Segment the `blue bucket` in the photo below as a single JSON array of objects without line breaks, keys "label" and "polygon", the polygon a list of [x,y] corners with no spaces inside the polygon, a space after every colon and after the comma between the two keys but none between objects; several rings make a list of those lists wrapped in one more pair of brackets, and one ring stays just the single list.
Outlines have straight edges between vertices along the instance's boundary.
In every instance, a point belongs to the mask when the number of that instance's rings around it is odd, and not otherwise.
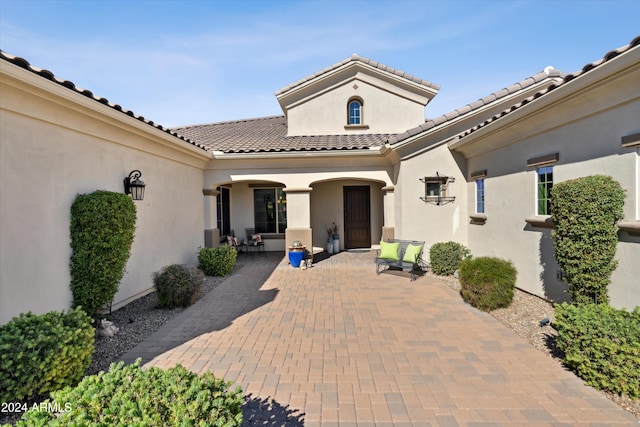
[{"label": "blue bucket", "polygon": [[300,266],[300,262],[303,260],[304,256],[304,251],[290,251],[288,255],[290,263],[293,268],[297,268]]}]

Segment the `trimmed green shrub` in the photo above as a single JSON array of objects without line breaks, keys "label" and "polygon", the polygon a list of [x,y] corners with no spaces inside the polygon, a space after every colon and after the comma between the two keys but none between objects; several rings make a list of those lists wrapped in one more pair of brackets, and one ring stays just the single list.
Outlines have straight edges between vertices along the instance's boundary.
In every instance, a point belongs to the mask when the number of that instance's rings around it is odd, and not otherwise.
[{"label": "trimmed green shrub", "polygon": [[0,402],[11,402],[51,392],[69,385],[75,385],[81,379],[89,365],[94,348],[95,330],[92,326],[92,319],[80,308],[66,312],[51,312],[41,315],[35,315],[31,312],[15,317],[5,325],[0,326]]},{"label": "trimmed green shrub", "polygon": [[517,271],[511,262],[497,258],[491,257],[479,257],[472,259],[467,259],[461,262],[460,266],[459,275],[461,286],[461,294],[464,300],[475,307],[486,312],[499,308],[509,306],[513,300]]},{"label": "trimmed green shrub", "polygon": [[97,312],[116,295],[119,283],[124,275],[134,236],[136,217],[136,208],[131,198],[125,194],[105,191],[96,191],[90,194],[78,195],[71,207],[71,222],[70,226],[72,255],[70,264],[71,274],[71,288],[73,296],[73,307],[82,306],[89,316],[96,317]]},{"label": "trimmed green shrub", "polygon": [[235,264],[237,256],[237,250],[233,247],[228,245],[224,245],[217,248],[201,248],[198,253],[199,267],[207,276],[223,276],[231,273]]},{"label": "trimmed green shrub", "polygon": [[76,425],[81,426],[156,426],[160,427],[173,426],[241,426],[243,419],[242,407],[243,401],[242,391],[239,387],[232,391],[228,390],[231,384],[217,378],[209,371],[199,376],[178,365],[167,370],[154,367],[142,369],[139,360],[134,364],[123,367],[123,363],[112,364],[108,372],[85,377],[76,388],[68,387],[62,390],[52,393],[48,405],[61,408],[60,412],[30,410],[23,415],[16,425],[22,427],[37,425],[58,426]]},{"label": "trimmed green shrub", "polygon": [[470,250],[460,243],[451,241],[447,242],[443,242],[432,245],[429,252],[431,267],[434,274],[441,275],[450,275],[459,269],[461,261],[469,257],[471,253]]},{"label": "trimmed green shrub", "polygon": [[565,303],[555,307],[555,320],[553,324],[558,333],[557,345],[565,354],[564,363],[591,386],[619,394],[625,394],[633,398],[640,398],[640,307],[631,312],[616,309],[604,304],[575,306]]},{"label": "trimmed green shrub", "polygon": [[618,240],[616,223],[623,217],[623,209],[625,194],[619,183],[608,176],[594,175],[555,184],[551,192],[550,206],[555,229],[552,233],[555,249],[555,256],[569,286],[568,290],[575,304],[608,303],[607,287],[610,281],[610,276],[618,264],[614,258]]},{"label": "trimmed green shrub", "polygon": [[156,289],[159,306],[164,308],[185,307],[192,305],[198,297],[204,281],[204,273],[197,268],[184,265],[173,264],[165,267],[159,272],[154,273],[153,278],[153,282]]}]

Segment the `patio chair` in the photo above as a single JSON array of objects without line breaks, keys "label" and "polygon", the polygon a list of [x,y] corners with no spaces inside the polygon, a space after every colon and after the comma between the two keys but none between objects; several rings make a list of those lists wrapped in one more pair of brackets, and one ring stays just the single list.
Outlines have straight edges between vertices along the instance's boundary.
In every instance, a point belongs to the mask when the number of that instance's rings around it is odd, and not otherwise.
[{"label": "patio chair", "polygon": [[246,243],[235,236],[235,232],[232,228],[230,235],[227,235],[227,244],[236,248],[236,250],[240,253],[242,253],[244,248],[246,247]]},{"label": "patio chair", "polygon": [[254,250],[258,252],[264,252],[264,242],[260,233],[255,233],[255,228],[245,228],[247,246],[248,250]]}]

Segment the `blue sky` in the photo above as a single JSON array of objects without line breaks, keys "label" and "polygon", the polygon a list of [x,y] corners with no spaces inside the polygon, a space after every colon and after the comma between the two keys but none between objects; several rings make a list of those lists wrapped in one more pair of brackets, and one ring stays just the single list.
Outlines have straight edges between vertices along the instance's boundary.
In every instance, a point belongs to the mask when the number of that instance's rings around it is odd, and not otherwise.
[{"label": "blue sky", "polygon": [[167,127],[283,114],[274,95],[274,91],[351,56],[353,52],[442,86],[440,93],[424,111],[427,118],[436,117],[531,76],[549,65],[570,73],[640,36],[640,1],[537,0],[449,1],[425,0],[365,1],[331,0],[313,1],[99,0],[0,0],[0,49],[29,61],[32,65],[52,71],[56,75]]}]

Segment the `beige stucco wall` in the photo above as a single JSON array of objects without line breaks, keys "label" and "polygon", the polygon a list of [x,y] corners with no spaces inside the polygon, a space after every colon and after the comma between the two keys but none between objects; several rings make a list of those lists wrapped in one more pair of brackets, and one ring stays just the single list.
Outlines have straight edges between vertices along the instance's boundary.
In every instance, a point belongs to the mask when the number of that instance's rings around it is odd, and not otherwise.
[{"label": "beige stucco wall", "polygon": [[[325,135],[329,134],[364,133],[376,134],[381,133],[399,133],[419,125],[424,122],[424,105],[428,102],[426,98],[416,101],[410,93],[405,93],[383,81],[359,72],[357,75],[342,82],[329,91],[316,93],[309,97],[289,107],[287,114],[289,136],[300,135]],[[363,125],[368,125],[368,129],[345,129],[347,122],[347,103],[353,97],[360,97],[363,102]]]},{"label": "beige stucco wall", "polygon": [[23,312],[30,311],[38,313],[69,308],[71,303],[69,261],[71,253],[69,229],[70,209],[76,195],[101,189],[118,192],[123,191],[123,179],[134,169],[139,169],[147,186],[144,200],[137,202],[137,226],[130,260],[115,300],[116,305],[133,297],[148,292],[152,287],[151,273],[170,263],[194,263],[197,247],[203,245],[204,213],[202,190],[203,169],[208,156],[158,130],[76,93],[25,71],[12,69],[10,64],[3,64],[2,93],[0,100],[0,284],[0,324]]},{"label": "beige stucco wall", "polygon": [[[428,254],[428,249],[435,243],[452,240],[467,245],[467,204],[464,175],[459,164],[455,160],[451,153],[446,146],[441,144],[430,149],[417,156],[403,160],[400,166],[397,183],[394,190],[395,204],[395,238],[425,241],[425,254]],[[440,175],[452,176],[456,180],[448,185],[447,196],[456,196],[455,201],[437,206],[419,199],[425,195],[425,185],[420,179],[426,176],[435,176],[437,171]]]},{"label": "beige stucco wall", "polygon": [[[566,300],[566,285],[556,278],[559,268],[554,258],[551,230],[526,224],[525,219],[536,215],[536,176],[534,168],[527,168],[527,159],[552,153],[559,153],[559,160],[554,166],[554,183],[588,175],[599,174],[610,175],[620,183],[627,193],[624,209],[625,220],[638,220],[638,149],[621,147],[621,137],[638,131],[638,118],[640,114],[640,94],[631,102],[616,104],[615,99],[607,99],[609,105],[596,101],[590,92],[527,118],[527,128],[540,130],[527,135],[518,142],[482,154],[472,155],[468,161],[468,173],[486,169],[485,188],[485,203],[487,219],[485,225],[469,225],[469,245],[475,255],[488,255],[511,259],[518,270],[517,286],[534,294],[556,300]],[[640,274],[640,250],[639,239],[621,234],[622,238],[617,250],[618,268],[613,274],[609,292],[612,306],[629,308],[640,304],[640,289],[637,278]],[[551,121],[560,122],[567,109],[570,115],[579,108],[585,109],[585,105],[591,105],[587,115],[552,127],[547,126]],[[513,142],[515,127],[488,136],[484,142],[489,145],[509,137]],[[475,196],[475,184],[471,180],[466,186],[469,206],[474,210]],[[640,87],[640,79],[630,76],[629,87]]]}]

